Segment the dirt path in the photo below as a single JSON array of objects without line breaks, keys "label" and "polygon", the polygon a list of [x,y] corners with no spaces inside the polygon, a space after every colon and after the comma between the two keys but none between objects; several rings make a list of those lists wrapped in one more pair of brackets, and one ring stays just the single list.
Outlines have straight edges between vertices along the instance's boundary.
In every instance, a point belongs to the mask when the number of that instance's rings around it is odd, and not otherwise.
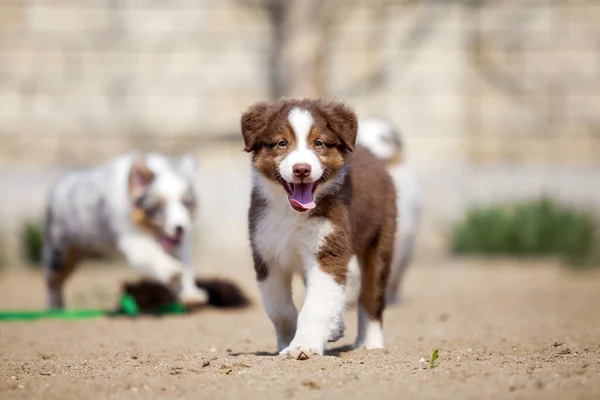
[{"label": "dirt path", "polygon": [[[407,280],[407,294],[404,306],[389,310],[386,316],[387,352],[335,351],[327,356],[302,362],[271,356],[274,346],[274,333],[259,303],[247,311],[228,312],[206,311],[194,316],[137,319],[102,319],[83,321],[46,321],[0,324],[0,399],[158,398],[305,399],[390,398],[416,398],[475,399],[490,398],[557,399],[600,398],[600,272],[575,274],[552,266],[518,265],[505,262],[473,261],[444,261],[435,266],[419,265],[413,268]],[[68,297],[72,306],[107,306],[113,303],[119,282],[132,275],[131,271],[113,268],[97,269],[89,268],[80,271],[70,283]],[[21,272],[0,274],[0,308],[36,308],[42,301],[42,285],[38,274]],[[231,258],[232,269],[253,298],[257,298],[250,267]],[[349,312],[347,318],[348,333],[339,345],[350,344],[355,333],[355,313]],[[421,359],[428,360],[435,348],[439,350],[438,366],[432,370]],[[214,266],[206,271],[215,274],[220,271]]]}]

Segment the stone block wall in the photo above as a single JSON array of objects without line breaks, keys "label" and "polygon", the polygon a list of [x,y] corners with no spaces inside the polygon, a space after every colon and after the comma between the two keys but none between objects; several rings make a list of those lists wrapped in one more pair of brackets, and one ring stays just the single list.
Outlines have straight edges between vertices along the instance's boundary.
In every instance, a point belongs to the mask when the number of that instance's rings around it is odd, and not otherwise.
[{"label": "stone block wall", "polygon": [[[0,9],[0,163],[20,161],[55,164],[93,162],[135,146],[174,150],[201,145],[203,140],[237,136],[239,114],[252,102],[270,97],[268,60],[272,43],[272,27],[264,10],[249,0],[3,0]],[[598,62],[600,31],[600,4],[590,0],[562,2],[529,2],[499,1],[475,8],[476,2],[439,2],[391,0],[362,0],[336,9],[327,32],[326,86],[324,96],[347,100],[362,115],[380,115],[392,119],[405,133],[416,163],[498,162],[535,163],[594,163],[600,150],[600,66]]]},{"label": "stone block wall", "polygon": [[[239,111],[249,103],[266,96],[266,74],[263,60],[268,44],[264,39],[268,27],[254,14],[229,1],[54,0],[4,0],[0,5],[0,141],[13,143],[8,150],[0,150],[0,157],[11,157],[10,149],[22,148],[24,158],[28,151],[57,154],[75,150],[89,141],[95,147],[126,148],[133,144],[176,138],[214,137],[226,135],[237,130]],[[62,159],[48,160],[59,163]]]}]

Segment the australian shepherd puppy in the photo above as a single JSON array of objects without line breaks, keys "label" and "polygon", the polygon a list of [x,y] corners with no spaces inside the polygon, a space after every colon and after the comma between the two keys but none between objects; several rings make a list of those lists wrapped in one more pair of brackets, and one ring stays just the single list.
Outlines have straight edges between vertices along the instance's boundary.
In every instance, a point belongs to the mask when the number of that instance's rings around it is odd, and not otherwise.
[{"label": "australian shepherd puppy", "polygon": [[401,135],[390,122],[379,118],[360,119],[358,131],[357,142],[370,150],[379,158],[387,163],[389,172],[394,182],[397,192],[397,200],[398,218],[396,239],[394,249],[394,255],[386,295],[388,304],[400,303],[403,277],[413,257],[415,242],[421,220],[421,194],[419,180],[415,171],[408,162],[405,155],[405,150]]},{"label": "australian shepherd puppy", "polygon": [[[354,345],[372,349],[384,347],[382,316],[385,305],[385,289],[392,259],[396,219],[395,189],[384,163],[365,149],[355,145],[357,130],[357,118],[354,112],[340,102],[282,99],[271,103],[261,102],[252,106],[241,118],[241,128],[246,151],[252,153],[253,186],[249,214],[249,231],[256,275],[264,306],[274,326],[280,353],[301,359],[323,354],[326,341],[335,341],[343,336],[344,326],[342,315],[354,282],[360,281],[358,336]],[[292,300],[291,285],[293,273],[301,274],[307,287],[306,298],[299,314]]]},{"label": "australian shepherd puppy", "polygon": [[176,161],[159,154],[132,153],[111,161],[105,165],[92,169],[69,172],[58,180],[52,189],[46,211],[43,258],[48,293],[47,306],[53,308],[64,308],[63,284],[79,262],[91,256],[102,255],[115,251],[122,254],[129,263],[143,274],[169,286],[185,305],[198,305],[207,302],[207,294],[196,286],[194,269],[191,263],[189,232],[192,228],[196,199],[192,181],[195,170],[195,159],[187,155]]}]

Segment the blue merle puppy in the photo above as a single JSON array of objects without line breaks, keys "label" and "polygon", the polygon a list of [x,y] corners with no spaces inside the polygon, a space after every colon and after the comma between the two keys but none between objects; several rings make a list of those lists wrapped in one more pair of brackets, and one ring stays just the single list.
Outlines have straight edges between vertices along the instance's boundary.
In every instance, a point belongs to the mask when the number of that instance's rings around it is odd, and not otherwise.
[{"label": "blue merle puppy", "polygon": [[64,308],[63,285],[79,263],[89,257],[117,252],[123,255],[128,263],[142,274],[168,286],[181,302],[189,306],[205,304],[208,299],[207,293],[196,286],[194,269],[191,262],[190,237],[196,206],[196,197],[192,181],[196,166],[195,159],[187,155],[175,160],[159,154],[143,154],[135,152],[115,159],[97,168],[69,172],[57,181],[51,192],[46,213],[44,236],[44,267],[48,292],[47,307],[51,309]]}]

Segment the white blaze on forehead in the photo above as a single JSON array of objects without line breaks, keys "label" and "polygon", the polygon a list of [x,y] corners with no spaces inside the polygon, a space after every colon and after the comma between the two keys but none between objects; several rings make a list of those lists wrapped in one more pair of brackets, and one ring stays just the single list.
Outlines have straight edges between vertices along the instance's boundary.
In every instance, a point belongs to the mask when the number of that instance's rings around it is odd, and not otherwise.
[{"label": "white blaze on forehead", "polygon": [[311,129],[314,123],[314,119],[308,110],[302,109],[296,107],[289,112],[288,119],[297,139],[298,149],[307,149],[307,139]]},{"label": "white blaze on forehead", "polygon": [[294,182],[293,166],[297,164],[308,164],[311,168],[310,180],[313,181],[320,179],[323,173],[323,168],[317,156],[314,152],[308,145],[308,137],[314,123],[314,119],[308,110],[295,107],[288,113],[288,120],[291,126],[296,139],[296,148],[288,154],[286,158],[281,163],[279,167],[279,171],[281,175],[287,182]]}]

